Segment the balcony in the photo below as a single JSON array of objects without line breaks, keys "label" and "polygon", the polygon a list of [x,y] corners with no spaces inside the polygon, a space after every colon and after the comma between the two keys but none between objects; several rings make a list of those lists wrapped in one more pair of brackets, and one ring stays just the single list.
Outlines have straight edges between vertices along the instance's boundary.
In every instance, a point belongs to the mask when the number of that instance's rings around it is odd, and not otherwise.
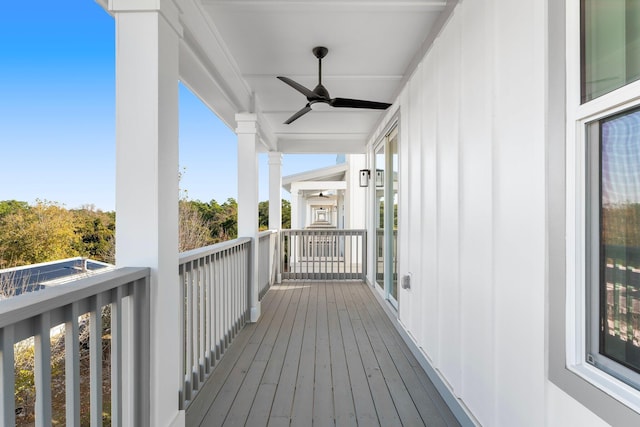
[{"label": "balcony", "polygon": [[[286,246],[282,242],[317,242],[318,231],[285,230],[280,233],[270,231],[259,234],[259,291],[263,313],[257,323],[248,323],[251,286],[249,271],[253,240],[242,238],[181,254],[179,268],[181,342],[164,344],[166,349],[181,347],[181,371],[167,374],[181,377],[181,387],[172,394],[186,414],[186,426],[241,425],[458,425],[456,419],[399,333],[374,290],[359,277],[343,276],[341,280],[327,272],[343,269],[347,257],[355,267],[366,265],[361,245],[366,241],[364,231],[340,230],[322,231],[322,241],[335,241],[335,254],[322,250],[322,263],[307,262],[305,271],[297,271],[297,279],[275,283],[277,269],[286,266],[277,248],[295,248],[297,244]],[[89,403],[91,425],[101,425],[104,417],[114,425],[151,425],[148,417],[150,386],[150,331],[149,268],[125,268],[7,300],[0,310],[0,338],[2,367],[1,410],[3,425],[15,424],[13,345],[31,336],[35,344],[36,425],[51,425],[53,421],[80,426],[81,383],[90,381]],[[65,413],[52,413],[51,337],[56,325],[65,325]],[[90,358],[89,379],[80,375],[78,339],[82,314],[88,314]],[[105,417],[103,387],[103,341],[109,341],[110,413]],[[101,311],[110,306],[110,336],[104,336]]]},{"label": "balcony", "polygon": [[399,335],[368,287],[361,280],[301,281],[290,280],[272,287],[263,302],[264,312],[259,322],[244,328],[213,371],[208,382],[187,409],[187,426],[254,426],[351,425],[372,426],[411,425],[450,426],[459,425],[431,382]]}]

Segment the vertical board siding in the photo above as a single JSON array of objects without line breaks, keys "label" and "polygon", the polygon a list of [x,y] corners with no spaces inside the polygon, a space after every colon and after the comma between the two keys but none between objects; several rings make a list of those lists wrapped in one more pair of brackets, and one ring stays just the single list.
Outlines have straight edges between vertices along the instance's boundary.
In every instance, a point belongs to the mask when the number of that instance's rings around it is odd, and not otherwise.
[{"label": "vertical board siding", "polygon": [[440,164],[438,180],[438,237],[439,249],[438,253],[439,301],[441,308],[439,312],[439,321],[444,327],[440,327],[438,341],[440,368],[453,388],[456,394],[460,394],[461,374],[461,358],[460,321],[459,248],[459,130],[460,84],[460,37],[459,14],[456,10],[451,18],[447,30],[438,41],[441,45],[436,76],[438,87],[437,97],[439,108],[437,141],[438,147],[438,155],[437,160]]},{"label": "vertical board siding", "polygon": [[431,53],[423,62],[423,73],[414,77],[423,79],[423,111],[421,115],[423,122],[421,135],[418,140],[422,147],[422,166],[423,174],[420,212],[419,216],[422,220],[422,237],[421,252],[423,257],[421,261],[422,269],[422,280],[414,283],[413,288],[421,287],[420,299],[415,300],[422,313],[421,322],[412,333],[417,337],[426,355],[435,365],[439,367],[438,348],[438,322],[440,307],[439,303],[438,268],[438,179],[439,171],[437,138],[439,110],[437,99],[438,82],[433,77],[438,62],[439,52],[439,47],[436,43],[432,48]]},{"label": "vertical board siding", "polygon": [[486,3],[474,2],[461,9],[462,40],[462,69],[473,69],[473,73],[461,73],[461,92],[465,95],[460,107],[460,263],[462,352],[462,366],[482,365],[483,369],[463,369],[461,396],[475,409],[475,416],[484,425],[492,425],[495,400],[493,383],[495,372],[493,346],[486,343],[493,343],[493,281],[492,274],[493,260],[492,249],[493,245],[492,208],[493,203],[492,124],[492,80],[491,63],[492,47],[489,36],[491,28],[486,21],[491,12]]},{"label": "vertical board siding", "polygon": [[539,50],[545,44],[544,21],[539,13],[543,5],[539,2],[511,2],[507,0],[495,0],[495,102],[494,140],[496,157],[494,165],[497,175],[494,185],[496,199],[494,215],[494,260],[496,345],[495,352],[497,399],[497,424],[543,425],[544,421],[545,367],[544,315],[545,252],[545,96],[545,59]]},{"label": "vertical board siding", "polygon": [[399,319],[448,386],[482,425],[543,425],[545,409],[544,341],[545,125],[544,5],[533,0],[521,2],[502,0],[461,1],[397,100],[400,110],[400,276],[413,272],[412,290],[399,290]]}]

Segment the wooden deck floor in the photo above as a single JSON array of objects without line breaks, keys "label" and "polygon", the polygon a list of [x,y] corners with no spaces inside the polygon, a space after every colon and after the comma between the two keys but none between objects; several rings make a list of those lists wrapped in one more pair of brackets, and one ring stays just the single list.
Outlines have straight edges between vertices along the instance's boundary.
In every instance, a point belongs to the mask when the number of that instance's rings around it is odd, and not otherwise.
[{"label": "wooden deck floor", "polygon": [[246,326],[222,358],[205,386],[187,410],[187,426],[336,426],[421,426],[458,426],[456,420],[365,284],[359,281],[331,282],[290,281],[271,288],[262,304],[262,317],[258,323]]}]

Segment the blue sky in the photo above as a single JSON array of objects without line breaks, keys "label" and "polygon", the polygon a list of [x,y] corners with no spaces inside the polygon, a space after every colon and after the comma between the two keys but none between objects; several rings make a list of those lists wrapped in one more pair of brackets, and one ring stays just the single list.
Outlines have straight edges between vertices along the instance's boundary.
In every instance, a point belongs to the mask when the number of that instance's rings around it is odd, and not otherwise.
[{"label": "blue sky", "polygon": [[[15,199],[33,203],[37,198],[58,202],[71,209],[90,203],[103,210],[113,210],[115,206],[115,106],[114,22],[112,18],[92,0],[68,0],[61,2],[13,2],[3,5],[0,17],[0,156],[0,200]],[[185,87],[180,86],[180,165],[185,171],[180,187],[188,191],[189,198],[207,201],[214,199],[221,203],[230,197],[237,198],[237,148],[235,135]],[[284,158],[283,175],[335,164],[335,155],[289,155]],[[268,198],[268,169],[266,155],[260,155],[260,201]]]}]

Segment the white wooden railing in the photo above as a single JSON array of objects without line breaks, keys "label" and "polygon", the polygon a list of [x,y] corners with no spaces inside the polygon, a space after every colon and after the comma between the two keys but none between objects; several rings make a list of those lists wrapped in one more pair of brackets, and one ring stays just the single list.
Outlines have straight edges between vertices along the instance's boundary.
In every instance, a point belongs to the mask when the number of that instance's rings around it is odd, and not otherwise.
[{"label": "white wooden railing", "polygon": [[263,232],[259,233],[259,272],[258,283],[260,291],[259,292],[259,300],[261,300],[275,281],[278,257],[273,255],[276,253],[278,240],[278,232],[274,230],[268,230]]},{"label": "white wooden railing", "polygon": [[281,230],[281,269],[282,279],[302,280],[306,279],[319,280],[335,280],[364,279],[366,272],[366,230],[328,229],[306,229],[302,230]]},{"label": "white wooden railing", "polygon": [[[181,294],[181,318],[183,322],[183,345],[181,370],[182,388],[179,393],[180,409],[186,409],[202,387],[215,365],[249,317],[250,276],[252,238],[240,238],[234,240],[194,250],[180,254],[179,271]],[[259,237],[258,255],[259,261],[258,286],[262,294],[266,293],[272,283],[272,260],[277,259],[274,241],[278,236],[277,232],[262,232]]]},{"label": "white wooden railing", "polygon": [[[52,358],[51,339],[57,334],[64,334],[65,383],[64,416],[66,426],[81,426],[81,395],[80,345],[89,345],[90,417],[91,425],[103,425],[103,343],[102,308],[109,306],[111,311],[110,353],[111,409],[111,426],[130,425],[149,426],[149,361],[150,347],[149,300],[149,268],[123,268],[106,273],[10,298],[0,303],[0,403],[1,426],[16,425],[14,354],[14,345],[24,340],[32,340],[34,346],[35,398],[35,426],[51,426],[54,422],[52,408]],[[80,336],[88,328],[90,341],[80,343]],[[125,347],[126,343],[132,343],[130,347]],[[127,405],[126,414],[123,405]]]}]

